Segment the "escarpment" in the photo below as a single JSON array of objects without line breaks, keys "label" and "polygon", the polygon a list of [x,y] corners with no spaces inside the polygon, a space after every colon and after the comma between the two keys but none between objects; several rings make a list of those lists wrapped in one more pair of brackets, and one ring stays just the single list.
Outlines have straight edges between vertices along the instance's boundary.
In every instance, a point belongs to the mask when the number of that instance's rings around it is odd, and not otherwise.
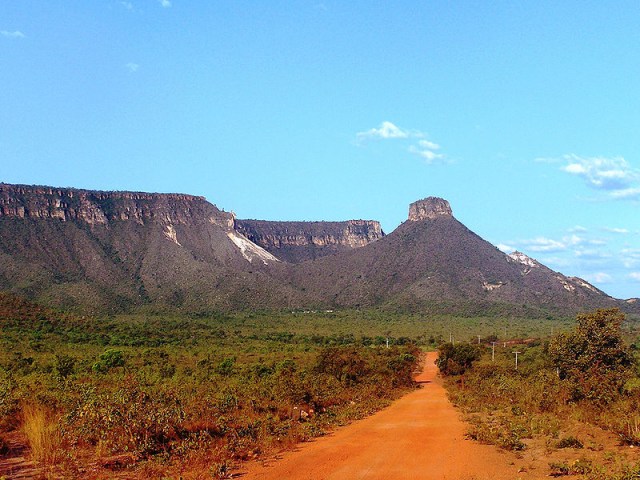
[{"label": "escarpment", "polygon": [[105,225],[113,221],[133,221],[141,225],[150,222],[168,224],[186,224],[195,222],[206,221],[231,230],[234,224],[234,214],[221,211],[211,204],[203,197],[184,194],[166,194],[135,192],[112,192],[38,186],[0,184],[0,217],[10,217],[38,219],[57,219],[63,221],[79,221],[91,225]]},{"label": "escarpment", "polygon": [[340,222],[284,222],[257,220],[236,220],[235,225],[237,230],[249,239],[282,260],[292,263],[297,263],[365,246],[385,236],[379,222],[371,220],[351,220]]}]

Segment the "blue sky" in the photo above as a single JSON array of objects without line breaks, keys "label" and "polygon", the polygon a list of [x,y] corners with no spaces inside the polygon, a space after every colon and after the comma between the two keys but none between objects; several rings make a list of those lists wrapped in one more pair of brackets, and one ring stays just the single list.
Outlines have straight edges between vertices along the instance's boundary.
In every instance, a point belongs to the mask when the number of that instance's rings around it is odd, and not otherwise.
[{"label": "blue sky", "polygon": [[566,274],[583,277],[610,294],[622,298],[640,296],[640,28],[640,3],[633,1],[440,2],[300,1],[72,0],[53,2],[23,0],[0,2],[0,181],[96,189],[192,193],[205,196],[213,203],[242,217],[275,220],[309,220],[378,219],[388,233],[407,218],[408,203],[431,195],[449,199],[456,217],[472,230],[503,249],[517,249]]}]

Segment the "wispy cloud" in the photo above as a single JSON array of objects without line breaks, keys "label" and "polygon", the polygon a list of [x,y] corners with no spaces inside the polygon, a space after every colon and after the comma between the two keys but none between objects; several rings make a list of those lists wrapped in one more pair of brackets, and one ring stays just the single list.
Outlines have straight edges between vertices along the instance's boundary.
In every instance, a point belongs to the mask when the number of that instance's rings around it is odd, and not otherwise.
[{"label": "wispy cloud", "polygon": [[598,260],[607,259],[611,258],[611,254],[607,252],[603,252],[599,250],[591,248],[591,249],[588,248],[584,249],[579,249],[575,250],[574,254],[577,258],[591,260]]},{"label": "wispy cloud", "polygon": [[631,280],[636,282],[640,282],[640,272],[632,272],[627,275],[627,277]]},{"label": "wispy cloud", "polygon": [[3,37],[10,38],[18,39],[21,38],[26,38],[26,37],[22,32],[17,30],[12,32],[11,31],[1,30],[0,33]]},{"label": "wispy cloud", "polygon": [[568,154],[555,158],[537,158],[535,162],[546,163],[564,163],[561,170],[571,175],[581,178],[591,188],[604,192],[605,198],[625,200],[640,200],[640,169],[633,167],[623,156],[607,157],[602,156],[592,157],[584,157],[574,154]]},{"label": "wispy cloud", "polygon": [[126,9],[129,10],[133,10],[133,8],[134,8],[132,3],[127,1],[122,1],[118,2]]},{"label": "wispy cloud", "polygon": [[432,163],[436,161],[444,159],[446,157],[442,154],[436,152],[441,148],[437,143],[431,142],[427,140],[420,140],[417,145],[411,145],[409,148],[409,152],[413,154],[417,155],[424,159],[428,163]]},{"label": "wispy cloud", "polygon": [[631,187],[611,192],[611,197],[618,199],[640,199],[640,187]]},{"label": "wispy cloud", "polygon": [[537,237],[533,239],[524,240],[518,243],[525,247],[529,250],[535,252],[557,252],[566,250],[569,246],[567,242],[563,241],[556,240],[544,237]]},{"label": "wispy cloud", "polygon": [[440,145],[426,139],[427,135],[423,132],[419,130],[413,130],[402,128],[389,121],[383,121],[379,127],[363,131],[357,133],[355,143],[360,146],[369,141],[380,140],[404,140],[405,147],[409,153],[419,156],[429,164],[445,160],[446,156],[440,152]]},{"label": "wispy cloud", "polygon": [[592,283],[597,284],[601,284],[610,283],[613,281],[613,277],[609,274],[604,272],[597,272],[589,274],[584,276],[584,279]]},{"label": "wispy cloud", "polygon": [[566,172],[581,177],[586,181],[589,186],[598,189],[617,191],[629,188],[632,184],[640,179],[640,172],[635,169],[622,157],[594,157],[586,158],[572,154],[563,156],[567,163],[562,169]]},{"label": "wispy cloud", "polygon": [[575,234],[563,237],[560,239],[554,239],[541,236],[531,239],[521,240],[515,244],[528,250],[536,252],[556,252],[565,251],[573,247],[585,244],[593,244],[593,242]]},{"label": "wispy cloud", "polygon": [[[570,252],[576,257],[604,258],[593,247],[601,247],[608,244],[605,240],[597,238],[588,238],[588,236],[573,233],[557,239],[540,236],[533,238],[514,241],[509,241],[506,243],[518,249],[530,252],[554,253],[565,252]],[[581,232],[587,232],[584,228]]]},{"label": "wispy cloud", "polygon": [[516,250],[515,248],[509,245],[502,243],[500,243],[495,246],[504,253],[508,253],[506,254],[512,253]]},{"label": "wispy cloud", "polygon": [[128,62],[130,63],[125,64],[125,68],[131,73],[134,73],[138,71],[140,66],[139,64],[132,62]]},{"label": "wispy cloud", "polygon": [[170,0],[158,0],[160,4],[163,8],[168,8],[172,6],[172,4]]},{"label": "wispy cloud", "polygon": [[640,265],[640,249],[630,248],[626,248],[621,251],[621,259],[623,264],[625,268],[635,268]]},{"label": "wispy cloud", "polygon": [[602,230],[606,232],[620,234],[627,234],[631,232],[628,229],[624,228],[619,228],[603,227]]},{"label": "wispy cloud", "polygon": [[383,121],[379,128],[372,128],[366,131],[356,133],[356,139],[359,144],[370,139],[393,139],[408,138],[412,135],[410,132],[402,129],[391,122],[387,121]]}]

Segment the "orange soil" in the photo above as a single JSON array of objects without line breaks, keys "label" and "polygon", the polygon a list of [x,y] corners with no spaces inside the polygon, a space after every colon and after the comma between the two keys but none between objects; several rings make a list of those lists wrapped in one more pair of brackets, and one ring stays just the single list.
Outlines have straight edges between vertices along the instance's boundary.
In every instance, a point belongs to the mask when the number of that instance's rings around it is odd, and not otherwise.
[{"label": "orange soil", "polygon": [[296,451],[283,454],[281,459],[269,464],[249,464],[241,475],[244,480],[258,479],[265,480],[376,479],[499,480],[513,480],[527,475],[518,472],[510,454],[499,452],[495,447],[476,443],[465,438],[466,425],[460,420],[459,415],[447,398],[446,392],[437,375],[437,367],[433,364],[437,354],[429,353],[426,358],[424,370],[416,379],[423,387],[405,396],[386,409],[368,418],[341,429],[332,434],[303,445]]}]

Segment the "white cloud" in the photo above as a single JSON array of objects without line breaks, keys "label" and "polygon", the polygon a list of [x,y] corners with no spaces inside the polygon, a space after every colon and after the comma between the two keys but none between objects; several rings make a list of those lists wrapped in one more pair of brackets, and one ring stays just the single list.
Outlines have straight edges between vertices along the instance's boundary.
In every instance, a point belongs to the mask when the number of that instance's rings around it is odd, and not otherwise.
[{"label": "white cloud", "polygon": [[[444,160],[446,155],[436,152],[441,148],[439,144],[425,139],[426,134],[418,130],[409,130],[401,128],[389,121],[383,121],[378,128],[372,128],[366,131],[356,133],[356,145],[362,145],[365,141],[372,140],[386,140],[390,139],[399,140],[410,140],[406,143],[411,143],[407,149],[410,153],[418,156],[422,158],[429,164]],[[414,139],[419,139],[415,144]]]},{"label": "white cloud", "polygon": [[373,128],[367,131],[357,133],[356,136],[359,142],[369,139],[390,139],[409,138],[410,132],[404,130],[398,127],[390,121],[383,121],[379,128]]},{"label": "white cloud", "polygon": [[630,279],[637,282],[640,282],[640,272],[632,272],[627,275],[627,277]]},{"label": "white cloud", "polygon": [[11,32],[9,31],[1,30],[0,33],[3,37],[12,38],[26,38],[26,36],[20,31],[15,31]]},{"label": "white cloud", "polygon": [[562,169],[565,172],[582,178],[591,188],[607,191],[612,198],[640,198],[640,186],[637,185],[640,181],[640,170],[631,166],[627,160],[620,156],[614,157],[581,157],[574,154],[570,154],[562,157],[566,164]]},{"label": "white cloud", "polygon": [[158,0],[162,7],[164,8],[168,8],[172,6],[172,4],[170,0]]},{"label": "white cloud", "polygon": [[425,149],[434,150],[439,150],[441,146],[433,142],[426,140],[420,140],[418,143],[419,146]]},{"label": "white cloud", "polygon": [[545,257],[540,260],[545,265],[556,268],[566,268],[572,265],[572,261],[566,258],[560,257]]},{"label": "white cloud", "polygon": [[442,154],[437,153],[430,149],[426,148],[421,148],[414,145],[411,145],[408,150],[411,153],[419,156],[425,160],[429,164],[434,162],[437,160],[441,160],[446,157]]},{"label": "white cloud", "polygon": [[585,233],[589,230],[588,229],[582,226],[577,225],[567,230],[570,233]]},{"label": "white cloud", "polygon": [[611,192],[611,196],[616,199],[640,199],[640,187],[630,187],[632,188],[627,188]]},{"label": "white cloud", "polygon": [[589,259],[594,260],[598,260],[611,258],[611,254],[594,249],[580,249],[573,252],[577,258]]},{"label": "white cloud", "polygon": [[626,234],[630,233],[628,229],[624,228],[615,228],[603,227],[602,231],[603,230],[610,233],[622,234]]},{"label": "white cloud", "polygon": [[140,66],[139,64],[132,62],[130,62],[126,64],[125,67],[130,73],[134,73],[138,71]]},{"label": "white cloud", "polygon": [[520,242],[530,250],[536,252],[554,252],[566,250],[568,246],[565,242],[555,240],[544,237],[538,237],[528,240]]},{"label": "white cloud", "polygon": [[508,245],[501,243],[500,243],[495,246],[504,253],[513,253],[516,249]]},{"label": "white cloud", "polygon": [[625,268],[635,268],[640,265],[640,249],[626,248],[621,251],[622,262]]},{"label": "white cloud", "polygon": [[613,280],[612,276],[607,273],[603,272],[598,272],[590,274],[584,276],[584,279],[592,283],[596,284],[611,283]]}]

